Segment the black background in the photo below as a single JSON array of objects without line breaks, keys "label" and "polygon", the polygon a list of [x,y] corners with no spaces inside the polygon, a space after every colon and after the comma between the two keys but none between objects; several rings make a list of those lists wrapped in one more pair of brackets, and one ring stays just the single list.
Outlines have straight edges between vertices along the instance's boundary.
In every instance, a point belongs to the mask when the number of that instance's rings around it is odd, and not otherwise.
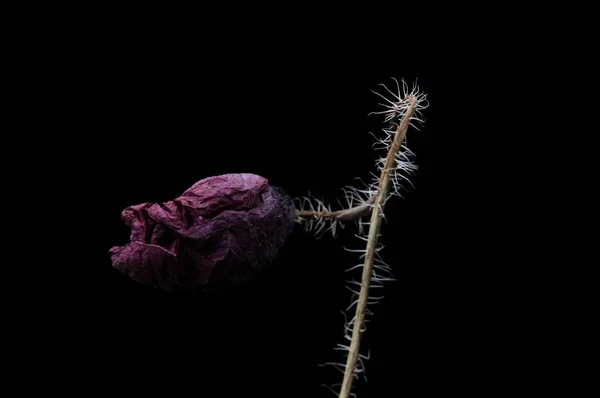
[{"label": "black background", "polygon": [[[223,15],[206,9],[183,22],[183,14],[148,16],[149,7],[131,12],[119,9],[65,10],[36,8],[41,24],[29,9],[24,22],[10,32],[9,42],[19,50],[9,60],[21,73],[6,77],[18,90],[9,105],[18,108],[16,138],[24,139],[26,156],[8,164],[8,175],[25,186],[7,196],[6,214],[18,217],[4,224],[27,249],[21,252],[9,245],[4,287],[19,290],[5,301],[18,318],[6,331],[23,326],[22,341],[4,339],[16,359],[7,366],[28,378],[18,389],[57,387],[58,393],[144,395],[148,393],[221,397],[275,393],[296,396],[334,396],[319,386],[341,382],[341,374],[320,369],[317,364],[337,358],[332,348],[342,341],[342,309],[348,305],[344,268],[356,264],[356,256],[342,250],[359,242],[348,234],[316,241],[299,230],[290,238],[279,259],[256,283],[236,290],[211,293],[162,291],[135,283],[110,266],[109,248],[128,242],[129,232],[119,216],[132,203],[169,201],[202,177],[231,172],[257,172],[295,197],[311,192],[335,203],[340,187],[374,170],[371,132],[379,132],[381,118],[366,115],[376,109],[379,98],[369,91],[395,77],[418,82],[431,99],[423,132],[409,131],[408,139],[420,169],[404,199],[388,202],[383,237],[385,260],[392,265],[398,282],[387,284],[384,301],[376,307],[363,344],[371,348],[367,382],[357,383],[358,397],[423,396],[447,394],[487,396],[527,381],[536,392],[542,383],[552,388],[563,378],[545,369],[571,366],[574,361],[559,361],[555,344],[572,340],[552,334],[569,324],[558,319],[555,311],[576,309],[563,300],[571,281],[548,281],[549,274],[562,279],[574,260],[556,262],[566,234],[550,232],[561,244],[552,245],[532,227],[554,225],[556,208],[546,209],[547,197],[569,198],[574,183],[556,180],[557,163],[532,161],[537,153],[556,154],[542,147],[553,128],[539,128],[540,123],[554,118],[532,116],[529,108],[556,97],[546,92],[556,87],[538,73],[548,66],[531,65],[508,43],[496,47],[493,36],[447,16],[452,28],[439,31],[427,18],[411,18],[419,27],[405,25],[413,14],[386,12],[354,19],[306,8],[310,18],[293,11],[270,18],[271,6],[263,12],[268,24],[230,4]],[[530,188],[563,186],[567,187],[539,200],[528,200]],[[534,137],[535,148],[521,160],[523,142]],[[32,271],[36,274],[11,277],[9,270]],[[15,147],[8,141],[5,150],[9,160]],[[528,119],[522,133],[517,118]],[[41,282],[44,289],[36,290],[31,282]],[[521,173],[535,163],[535,172]],[[24,211],[34,219],[22,221]],[[548,252],[552,262],[539,257]],[[546,313],[550,323],[539,322]],[[30,169],[32,179],[22,177]]]},{"label": "black background", "polygon": [[226,173],[244,172],[260,174],[295,197],[311,193],[335,204],[343,186],[375,170],[372,132],[380,133],[383,117],[368,113],[381,110],[379,97],[370,90],[383,91],[380,82],[395,88],[392,77],[418,83],[430,101],[421,131],[409,130],[408,142],[420,167],[403,199],[393,198],[386,207],[387,222],[383,228],[384,259],[392,266],[397,280],[385,288],[386,298],[376,307],[363,340],[372,353],[367,365],[368,382],[356,382],[357,395],[373,397],[394,395],[401,390],[427,394],[449,389],[449,385],[464,385],[471,375],[460,372],[460,342],[477,332],[463,329],[462,292],[455,286],[464,270],[447,260],[449,245],[444,244],[449,228],[444,220],[450,195],[447,166],[437,157],[448,142],[441,139],[441,82],[394,59],[373,63],[378,57],[360,48],[348,51],[301,48],[294,51],[229,53],[220,51],[198,52],[124,42],[82,62],[90,72],[83,75],[80,90],[91,100],[82,109],[90,150],[78,153],[89,163],[88,178],[80,182],[81,193],[92,193],[97,236],[90,241],[93,252],[74,276],[78,299],[68,302],[76,324],[66,336],[75,350],[76,379],[92,391],[153,392],[177,396],[187,394],[215,397],[273,393],[298,396],[334,396],[320,385],[340,383],[342,374],[317,365],[340,358],[333,348],[342,341],[343,310],[350,302],[344,269],[357,263],[357,256],[342,249],[361,247],[351,228],[336,239],[327,237],[317,241],[298,227],[284,248],[278,261],[256,282],[243,288],[207,294],[198,292],[166,292],[134,282],[111,266],[109,248],[127,243],[130,232],[120,218],[123,209],[136,203],[170,201],[201,178]]}]

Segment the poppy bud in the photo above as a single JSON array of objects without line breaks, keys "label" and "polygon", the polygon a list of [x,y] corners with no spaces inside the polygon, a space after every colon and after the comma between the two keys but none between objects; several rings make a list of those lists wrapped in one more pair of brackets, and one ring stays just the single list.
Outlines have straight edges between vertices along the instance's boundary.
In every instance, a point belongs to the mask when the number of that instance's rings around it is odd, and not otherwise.
[{"label": "poppy bud", "polygon": [[214,176],[199,181],[174,200],[160,204],[145,203],[129,207],[122,212],[122,219],[131,228],[130,243],[110,249],[112,265],[137,281],[170,290],[175,286],[210,289],[222,284],[237,284],[251,279],[273,260],[294,228],[295,211],[291,198],[281,189],[268,185],[268,180],[258,175],[243,173]]}]

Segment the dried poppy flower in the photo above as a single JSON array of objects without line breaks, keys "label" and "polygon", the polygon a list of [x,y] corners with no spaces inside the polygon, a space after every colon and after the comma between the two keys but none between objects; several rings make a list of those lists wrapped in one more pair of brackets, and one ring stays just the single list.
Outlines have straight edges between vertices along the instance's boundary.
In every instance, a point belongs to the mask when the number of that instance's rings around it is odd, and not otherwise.
[{"label": "dried poppy flower", "polygon": [[176,285],[209,289],[224,283],[236,284],[251,279],[273,260],[294,228],[295,212],[291,198],[282,190],[268,184],[268,180],[258,175],[244,173],[214,176],[199,181],[174,200],[160,204],[145,203],[129,207],[122,212],[122,219],[131,229],[130,243],[110,249],[113,266],[137,281],[170,290]]}]

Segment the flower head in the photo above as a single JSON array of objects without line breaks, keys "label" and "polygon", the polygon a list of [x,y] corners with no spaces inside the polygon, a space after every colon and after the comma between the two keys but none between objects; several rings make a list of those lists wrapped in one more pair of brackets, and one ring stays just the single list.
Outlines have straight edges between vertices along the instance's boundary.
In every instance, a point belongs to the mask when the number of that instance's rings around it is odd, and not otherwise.
[{"label": "flower head", "polygon": [[137,281],[170,290],[176,285],[210,289],[222,284],[237,284],[251,279],[273,260],[294,228],[295,212],[291,198],[281,189],[268,185],[268,180],[258,175],[243,173],[219,175],[200,180],[174,200],[160,204],[144,203],[126,208],[122,214],[123,221],[131,228],[130,243],[110,249],[112,265]]}]

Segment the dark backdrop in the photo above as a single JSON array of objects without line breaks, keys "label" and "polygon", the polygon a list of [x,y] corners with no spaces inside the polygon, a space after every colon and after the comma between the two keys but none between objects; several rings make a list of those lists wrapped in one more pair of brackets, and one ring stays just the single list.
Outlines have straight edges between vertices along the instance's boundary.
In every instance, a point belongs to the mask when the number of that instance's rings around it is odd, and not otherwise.
[{"label": "dark backdrop", "polygon": [[91,99],[83,111],[90,150],[78,154],[93,165],[80,190],[92,193],[98,237],[93,239],[93,254],[74,277],[79,299],[70,302],[76,325],[71,331],[80,373],[75,378],[93,391],[145,392],[213,397],[268,394],[308,396],[334,396],[320,385],[341,382],[342,374],[316,365],[339,358],[333,348],[342,341],[342,311],[349,303],[344,270],[357,262],[357,256],[342,249],[360,244],[350,233],[316,240],[297,227],[278,259],[254,284],[237,289],[211,293],[191,292],[167,292],[136,283],[110,266],[109,248],[127,243],[130,232],[120,218],[123,209],[136,203],[170,201],[201,178],[224,173],[246,172],[260,174],[295,197],[311,192],[335,204],[341,187],[375,170],[370,132],[379,133],[383,118],[367,113],[379,110],[380,99],[370,90],[381,91],[380,82],[393,87],[392,77],[418,83],[431,100],[422,131],[409,130],[408,141],[420,167],[403,199],[395,198],[388,202],[382,241],[384,259],[393,267],[397,282],[387,283],[384,300],[376,306],[363,342],[372,354],[367,364],[368,382],[360,381],[356,386],[359,397],[390,397],[403,391],[438,392],[448,388],[448,383],[465,383],[456,372],[456,324],[460,292],[453,289],[450,281],[460,278],[445,259],[443,210],[445,198],[441,173],[447,168],[435,156],[443,150],[440,139],[441,90],[438,82],[422,71],[405,67],[399,62],[376,62],[375,55],[361,52],[312,52],[310,48],[278,54],[255,53],[207,55],[123,44],[92,60],[94,73],[81,88]]}]

